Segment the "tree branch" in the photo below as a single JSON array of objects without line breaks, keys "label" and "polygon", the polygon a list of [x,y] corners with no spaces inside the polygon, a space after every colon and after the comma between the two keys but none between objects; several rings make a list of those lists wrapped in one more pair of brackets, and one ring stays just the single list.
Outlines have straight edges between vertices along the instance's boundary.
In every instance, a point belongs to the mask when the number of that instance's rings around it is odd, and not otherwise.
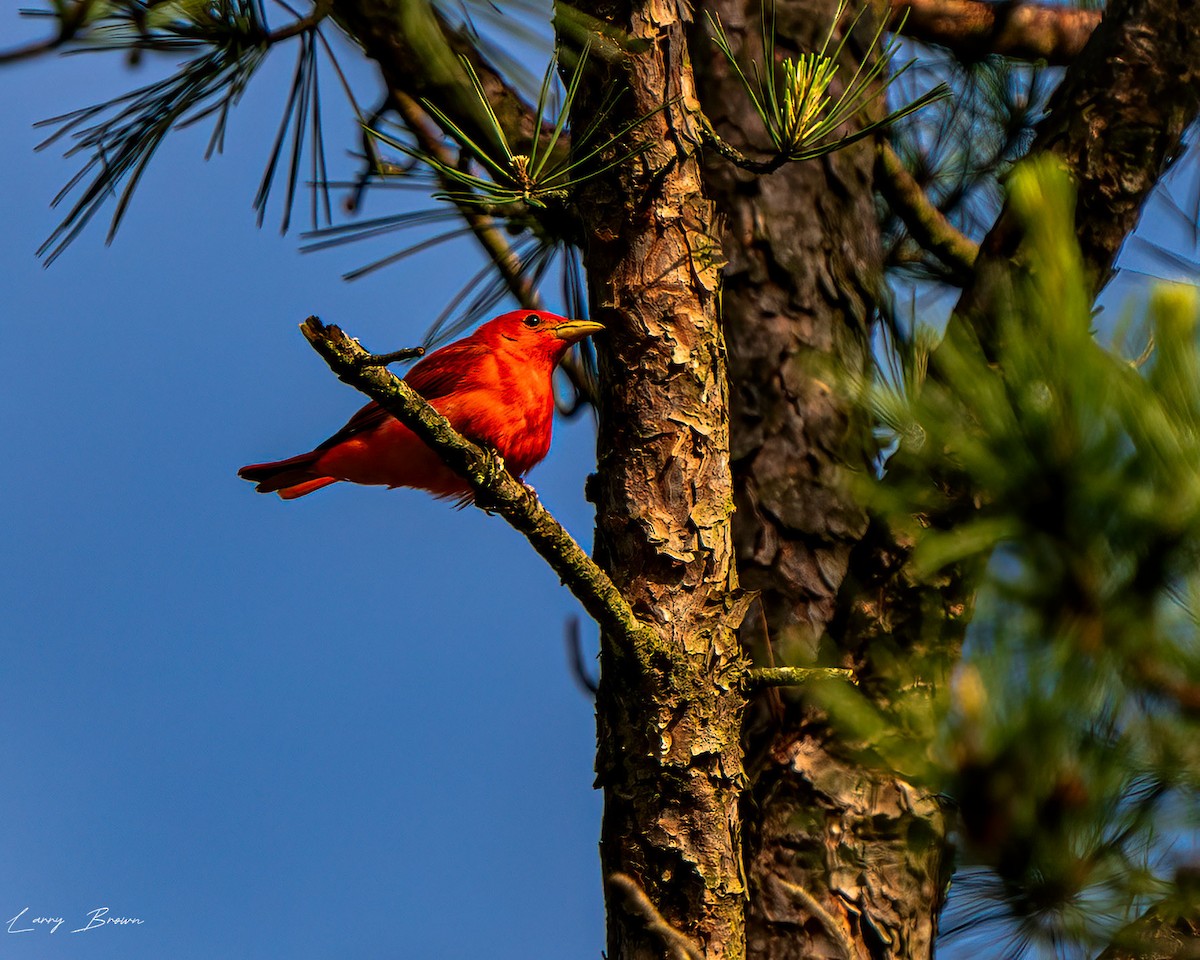
[{"label": "tree branch", "polygon": [[64,45],[74,38],[86,19],[92,4],[92,0],[79,0],[72,7],[63,10],[58,16],[59,28],[57,33],[25,45],[0,52],[0,64],[12,63],[35,57]]},{"label": "tree branch", "polygon": [[899,32],[916,40],[945,47],[963,62],[976,61],[991,53],[1026,60],[1043,60],[1052,65],[1068,65],[1081,52],[1101,18],[1101,11],[1049,5],[1021,0],[990,2],[983,0],[887,0],[891,14],[897,21],[907,12],[907,18],[899,28]]},{"label": "tree branch", "polygon": [[376,61],[390,92],[401,93],[419,102],[423,97],[437,104],[476,143],[498,146],[494,131],[458,57],[468,55],[509,142],[518,150],[520,144],[530,142],[540,128],[540,118],[533,118],[533,111],[490,65],[480,57],[469,42],[453,35],[429,0],[333,0],[333,12],[345,29],[358,40],[367,56]]},{"label": "tree branch", "polygon": [[1144,202],[1168,165],[1179,156],[1183,135],[1200,111],[1200,6],[1189,0],[1115,0],[1050,101],[1046,118],[1040,123],[1031,153],[1047,151],[1063,157],[1078,185],[1077,227],[1083,254],[1097,278],[1106,275],[1122,243],[1137,224]]},{"label": "tree branch", "polygon": [[785,667],[774,667],[753,668],[747,671],[745,681],[748,688],[753,689],[782,686],[802,686],[815,680],[836,679],[855,683],[856,679],[852,670],[840,668],[810,667]]},{"label": "tree branch", "polygon": [[[1165,168],[1180,152],[1182,136],[1200,109],[1200,7],[1190,0],[1114,0],[1053,96],[1030,153],[1058,156],[1077,184],[1075,225],[1085,263],[1096,287],[1108,274],[1119,248],[1136,225],[1143,205]],[[910,561],[912,540],[877,517],[854,551],[839,600],[841,630],[865,651],[891,646],[908,659],[923,658],[934,685],[944,684],[946,669],[956,656],[972,614],[973,596],[986,562],[979,558],[947,567],[935,581],[915,581]],[[971,324],[985,350],[994,351],[997,335],[996,318],[1010,300],[1005,291],[1022,239],[1022,229],[1007,205],[984,242],[952,324]],[[952,529],[975,515],[978,508],[970,490],[948,490],[938,516],[923,518],[941,529]],[[900,457],[889,462],[887,482],[901,484],[913,468]],[[872,683],[871,674],[854,664],[865,686]],[[937,352],[931,357],[931,376],[937,375]]]},{"label": "tree branch", "polygon": [[[1046,117],[1039,125],[1031,154],[1047,152],[1062,158],[1077,186],[1076,227],[1085,265],[1097,289],[1107,280],[1118,250],[1137,224],[1144,203],[1164,171],[1181,154],[1183,134],[1200,112],[1200,6],[1187,0],[1115,0],[1051,98]],[[983,243],[972,281],[959,302],[958,313],[970,319],[986,346],[991,334],[987,311],[997,282],[1007,270],[1021,240],[1018,226],[1007,205]]]},{"label": "tree branch", "polygon": [[[470,204],[458,202],[456,206],[512,295],[524,309],[545,310],[540,293],[530,282],[520,258],[514,251],[496,220]],[[409,130],[417,140],[422,150],[448,166],[454,165],[455,159],[445,145],[433,121],[422,107],[410,95],[394,89],[391,94],[393,104]],[[593,405],[596,401],[595,391],[590,377],[570,351],[560,364],[580,397]],[[454,192],[459,188],[435,170],[434,174],[447,192]]]},{"label": "tree branch", "polygon": [[564,638],[573,677],[587,696],[594,700],[598,692],[598,680],[589,675],[585,667],[580,630],[580,622],[578,616],[571,616],[564,624]]},{"label": "tree branch", "polygon": [[[446,147],[440,129],[420,104],[421,97],[436,101],[468,134],[488,143],[492,135],[456,54],[468,55],[511,144],[529,142],[541,123],[532,110],[470,44],[453,43],[438,15],[423,1],[410,4],[408,10],[388,0],[372,0],[368,3],[335,2],[334,6],[343,25],[361,42],[365,53],[377,62],[388,89],[388,99],[424,152],[453,167],[456,159]],[[514,298],[526,309],[544,309],[540,294],[529,282],[523,266],[495,219],[468,204],[458,203],[458,209]],[[561,365],[579,395],[594,405],[596,397],[588,375],[572,353],[567,355]],[[561,134],[555,150],[565,156],[570,144],[570,134]],[[460,187],[442,179],[443,189],[455,193]]]},{"label": "tree branch", "polygon": [[[513,295],[524,308],[538,310],[544,308],[537,290],[529,283],[520,261],[494,219],[468,203],[456,203],[459,211]],[[392,90],[392,101],[397,111],[423,151],[447,166],[454,166],[457,160],[446,146],[439,131],[426,111],[404,91]],[[443,189],[451,193],[462,188],[443,177],[435,170]]]},{"label": "tree branch", "polygon": [[412,431],[435,452],[444,463],[470,483],[481,508],[498,514],[525,536],[601,626],[630,642],[643,630],[627,602],[605,572],[599,568],[540,502],[531,488],[508,472],[495,454],[485,450],[458,434],[446,419],[402,381],[384,367],[371,364],[371,354],[336,326],[327,326],[314,316],[301,325],[302,333],[340,379],[370,397]]},{"label": "tree branch", "polygon": [[959,282],[965,282],[970,276],[980,247],[957,230],[929,199],[925,192],[909,172],[890,145],[881,142],[877,152],[875,184],[893,211],[901,219],[912,238],[923,248],[933,253],[952,271]]},{"label": "tree branch", "polygon": [[70,40],[74,36],[74,31],[69,32],[61,31],[57,34],[52,35],[25,45],[0,52],[0,64],[6,64],[32,58],[58,48]]},{"label": "tree branch", "polygon": [[786,154],[778,153],[768,161],[758,161],[748,157],[724,140],[720,136],[706,117],[701,112],[698,116],[700,129],[704,142],[714,149],[718,154],[741,169],[757,175],[769,174],[782,167],[788,160]]},{"label": "tree branch", "polygon": [[647,931],[653,934],[673,956],[687,960],[704,960],[704,955],[692,941],[665,920],[637,881],[624,873],[612,873],[608,879],[609,886],[623,895],[627,910],[644,922]]},{"label": "tree branch", "polygon": [[[0,52],[0,65],[32,58],[56,49],[79,37],[91,8],[93,0],[81,0],[59,16],[59,29],[57,33],[25,45]],[[272,46],[318,28],[329,13],[332,0],[316,0],[310,13],[262,36],[261,43],[265,46]],[[149,49],[156,49],[154,42],[144,44]]]},{"label": "tree branch", "polygon": [[[1108,274],[1120,246],[1135,227],[1143,205],[1167,165],[1179,154],[1183,134],[1200,110],[1200,6],[1185,0],[1114,0],[1053,96],[1029,153],[1050,153],[1062,158],[1077,185],[1076,230],[1086,266],[1097,287]],[[841,601],[854,635],[865,639],[904,631],[904,624],[927,616],[928,586],[909,581],[905,562],[912,544],[897,542],[887,524],[876,524],[856,549]],[[956,309],[956,322],[969,322],[986,351],[995,347],[994,317],[1004,300],[1002,289],[1021,240],[1020,227],[1007,204],[982,244],[970,278]],[[960,570],[939,588],[945,630],[944,649],[953,649],[965,626],[973,576]],[[952,525],[975,511],[965,491],[950,504],[943,521]],[[885,602],[866,601],[862,597],[886,597]]]},{"label": "tree branch", "polygon": [[1141,916],[1118,931],[1109,945],[1096,960],[1179,960],[1200,956],[1200,877],[1196,867],[1182,867],[1176,877],[1175,889],[1170,896],[1150,906]]},{"label": "tree branch", "polygon": [[290,23],[267,34],[263,42],[269,46],[292,38],[306,32],[316,30],[330,13],[330,7],[332,0],[314,0],[312,11],[308,15],[298,18]]}]

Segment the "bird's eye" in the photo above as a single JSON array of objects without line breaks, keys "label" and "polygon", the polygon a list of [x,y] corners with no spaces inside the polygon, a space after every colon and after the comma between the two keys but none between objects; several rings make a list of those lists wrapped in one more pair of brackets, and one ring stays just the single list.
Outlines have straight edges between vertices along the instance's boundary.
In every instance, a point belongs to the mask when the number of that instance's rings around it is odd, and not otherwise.
[{"label": "bird's eye", "polygon": [[539,326],[541,322],[541,318],[534,314],[531,314],[526,316],[523,320],[524,325],[531,328]]}]

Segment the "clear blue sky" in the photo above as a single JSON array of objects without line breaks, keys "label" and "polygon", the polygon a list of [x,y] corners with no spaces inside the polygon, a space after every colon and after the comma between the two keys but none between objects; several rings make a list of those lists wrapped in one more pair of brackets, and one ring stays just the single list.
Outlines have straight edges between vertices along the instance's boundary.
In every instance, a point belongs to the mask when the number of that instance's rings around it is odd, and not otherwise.
[{"label": "clear blue sky", "polygon": [[[0,168],[4,175],[0,240],[2,445],[9,454],[0,507],[1,726],[7,769],[0,795],[0,956],[15,958],[419,958],[597,956],[603,943],[598,856],[600,798],[592,788],[593,708],[570,679],[562,625],[579,607],[516,533],[478,510],[457,511],[417,493],[340,485],[293,504],[258,495],[234,474],[240,464],[304,451],[342,424],[363,399],[335,379],[298,333],[297,324],[313,312],[382,350],[413,344],[478,260],[468,245],[430,254],[350,285],[339,274],[370,259],[367,249],[300,256],[296,237],[254,228],[250,205],[293,63],[284,51],[235,112],[225,157],[203,164],[204,129],[173,135],[153,162],[112,249],[99,221],[48,271],[33,253],[58,220],[47,204],[76,167],[53,152],[34,155],[32,122],[125,91],[136,79],[109,57],[79,56],[0,69]],[[551,457],[529,479],[579,539],[590,544],[592,515],[581,489],[594,460],[594,433],[588,420],[557,424]],[[144,924],[69,934],[102,905]],[[356,141],[345,111],[327,118],[331,160]],[[10,918],[63,916],[60,930],[7,935]],[[0,22],[0,48],[33,33],[8,9]]]}]

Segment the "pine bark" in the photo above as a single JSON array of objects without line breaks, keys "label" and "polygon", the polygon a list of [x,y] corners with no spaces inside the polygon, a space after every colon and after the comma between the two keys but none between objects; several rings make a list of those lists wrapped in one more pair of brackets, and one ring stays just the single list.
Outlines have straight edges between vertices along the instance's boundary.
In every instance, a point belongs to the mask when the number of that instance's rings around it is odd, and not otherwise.
[{"label": "pine bark", "polygon": [[[606,876],[631,876],[663,919],[709,958],[743,958],[745,890],[741,867],[739,799],[744,783],[739,739],[744,703],[740,684],[743,666],[735,630],[745,608],[738,602],[730,522],[733,504],[728,452],[728,406],[725,348],[718,319],[719,243],[713,232],[713,206],[704,196],[697,152],[698,133],[685,106],[694,100],[686,40],[688,4],[650,3],[581,5],[583,11],[626,29],[634,42],[626,60],[597,69],[576,104],[581,116],[596,115],[611,83],[628,86],[600,137],[647,116],[631,136],[650,145],[647,151],[609,176],[590,181],[577,204],[584,226],[592,315],[608,329],[596,342],[604,391],[599,406],[598,468],[588,490],[597,507],[595,558],[607,569],[647,628],[632,647],[604,634],[597,711],[599,742],[597,781],[605,792],[600,859]],[[669,938],[610,885],[607,956],[612,960],[659,960],[670,948]]]},{"label": "pine bark", "polygon": [[[811,163],[786,166],[768,177],[754,178],[713,157],[705,167],[706,185],[726,221],[723,314],[730,347],[732,456],[737,508],[734,530],[739,576],[745,589],[760,591],[763,618],[750,617],[741,634],[758,663],[831,663],[869,670],[860,619],[839,616],[839,600],[854,548],[867,529],[867,518],[845,488],[846,471],[865,469],[864,431],[845,383],[865,370],[869,325],[882,280],[882,256],[872,190],[873,153],[864,144]],[[948,867],[947,822],[934,799],[896,774],[855,761],[840,748],[820,713],[792,695],[781,713],[753,707],[745,738],[751,783],[744,810],[749,886],[748,955],[764,960],[825,956],[920,957],[930,955]],[[701,30],[693,43],[702,103],[724,138],[746,153],[763,146],[739,83]],[[781,2],[775,8],[783,55],[818,47],[837,10],[832,1]],[[762,58],[756,1],[715,0],[706,7],[718,15],[744,62]]]}]

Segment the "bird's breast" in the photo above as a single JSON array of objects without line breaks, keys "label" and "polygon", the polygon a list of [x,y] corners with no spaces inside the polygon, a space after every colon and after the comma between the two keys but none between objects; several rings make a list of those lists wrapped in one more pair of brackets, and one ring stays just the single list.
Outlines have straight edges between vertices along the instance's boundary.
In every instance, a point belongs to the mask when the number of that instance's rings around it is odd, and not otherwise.
[{"label": "bird's breast", "polygon": [[481,365],[469,409],[463,411],[464,417],[450,417],[465,434],[497,451],[514,474],[522,475],[546,457],[550,446],[554,406],[551,369],[541,369],[541,364],[533,366],[520,360],[493,355],[490,364]]}]

